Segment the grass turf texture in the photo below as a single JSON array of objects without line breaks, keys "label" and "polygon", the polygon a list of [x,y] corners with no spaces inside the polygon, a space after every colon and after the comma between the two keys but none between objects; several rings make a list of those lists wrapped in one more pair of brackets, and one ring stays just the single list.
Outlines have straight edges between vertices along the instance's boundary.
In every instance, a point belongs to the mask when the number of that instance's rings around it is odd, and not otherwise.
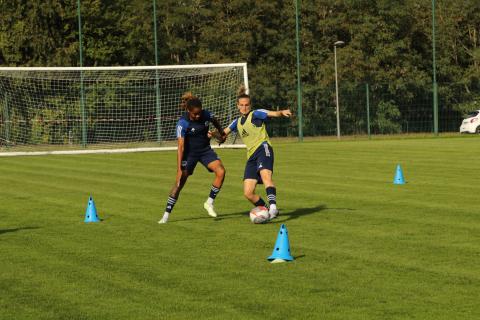
[{"label": "grass turf texture", "polygon": [[[480,188],[476,180],[479,163],[480,138],[474,137],[452,138],[300,143],[279,142],[274,145],[276,161],[275,174],[281,216],[267,225],[252,225],[247,214],[251,207],[243,198],[241,182],[245,157],[244,150],[218,150],[227,170],[226,182],[215,203],[221,217],[212,220],[204,211],[203,203],[208,195],[213,176],[199,165],[183,191],[168,224],[158,226],[175,174],[176,152],[0,158],[0,319],[278,319],[479,319],[480,283],[480,215],[478,203]],[[266,259],[271,253],[281,222],[288,227],[292,254],[296,259],[291,263],[271,265]],[[83,221],[89,194],[94,197],[102,223],[86,225]],[[397,163],[402,164],[407,184],[400,186],[392,184]]]}]

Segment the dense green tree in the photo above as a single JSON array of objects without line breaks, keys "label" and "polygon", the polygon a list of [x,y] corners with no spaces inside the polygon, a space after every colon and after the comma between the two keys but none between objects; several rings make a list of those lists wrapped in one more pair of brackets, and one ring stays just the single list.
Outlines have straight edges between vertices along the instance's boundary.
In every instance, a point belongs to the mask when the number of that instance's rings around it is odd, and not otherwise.
[{"label": "dense green tree", "polygon": [[[374,125],[380,131],[402,129],[392,124],[404,116],[416,112],[427,117],[431,116],[432,85],[432,13],[430,1],[401,0],[299,0],[300,11],[303,108],[306,122],[306,135],[321,132],[333,133],[335,112],[333,42],[343,40],[346,46],[338,49],[339,77],[341,81],[342,121],[363,125],[365,83],[370,83],[372,103],[376,107]],[[269,0],[156,0],[159,64],[177,64],[239,62],[248,62],[251,92],[256,106],[276,108],[296,105],[295,1]],[[78,66],[79,56],[77,0],[0,0],[0,66]],[[480,106],[480,2],[476,0],[447,1],[437,0],[437,64],[441,112],[463,112]],[[131,65],[153,65],[155,61],[153,23],[153,1],[133,0],[81,0],[84,59],[84,66]],[[293,134],[297,128],[294,121],[287,130]],[[418,107],[420,100],[425,107],[422,112]]]}]

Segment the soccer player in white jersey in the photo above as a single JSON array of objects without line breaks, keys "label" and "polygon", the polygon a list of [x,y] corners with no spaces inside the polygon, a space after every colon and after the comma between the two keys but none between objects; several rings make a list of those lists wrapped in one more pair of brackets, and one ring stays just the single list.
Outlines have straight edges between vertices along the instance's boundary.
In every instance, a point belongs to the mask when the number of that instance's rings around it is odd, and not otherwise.
[{"label": "soccer player in white jersey", "polygon": [[240,113],[241,117],[234,120],[223,132],[227,135],[233,132],[239,132],[240,135],[247,148],[247,161],[244,174],[244,195],[250,202],[256,206],[266,206],[265,202],[255,191],[257,184],[264,184],[269,202],[269,215],[270,219],[276,218],[279,213],[276,203],[276,188],[272,179],[274,159],[274,153],[265,126],[265,121],[272,117],[289,117],[292,115],[289,109],[277,111],[272,111],[261,109],[252,111],[250,96],[246,94],[244,87],[241,87],[237,100],[237,106]]}]

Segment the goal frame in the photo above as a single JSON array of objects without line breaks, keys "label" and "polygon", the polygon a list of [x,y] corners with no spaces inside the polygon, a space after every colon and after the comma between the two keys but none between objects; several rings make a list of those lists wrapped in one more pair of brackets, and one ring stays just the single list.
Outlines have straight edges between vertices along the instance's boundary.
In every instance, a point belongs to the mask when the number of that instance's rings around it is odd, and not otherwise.
[{"label": "goal frame", "polygon": [[[241,67],[243,70],[243,83],[248,94],[249,90],[247,65],[246,61],[241,63],[200,64],[175,65],[141,66],[114,66],[110,67],[106,66],[90,67],[0,67],[0,71],[88,71],[100,71],[133,70],[156,70],[197,69],[218,68],[227,67]],[[33,151],[0,151],[0,157],[19,156],[27,156],[71,154],[94,154],[144,152],[177,150],[177,147],[168,146],[150,147],[110,148],[90,149],[86,146],[78,145],[78,149],[72,150],[61,150]],[[245,144],[226,144],[219,146],[212,145],[212,148],[245,148]],[[82,77],[80,82],[83,83]]]}]

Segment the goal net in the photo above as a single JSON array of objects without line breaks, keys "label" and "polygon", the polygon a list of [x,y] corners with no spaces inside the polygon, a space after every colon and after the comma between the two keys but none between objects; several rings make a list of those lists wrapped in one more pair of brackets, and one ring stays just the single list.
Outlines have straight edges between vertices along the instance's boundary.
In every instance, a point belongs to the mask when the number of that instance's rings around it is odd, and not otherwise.
[{"label": "goal net", "polygon": [[[181,97],[185,92],[190,91],[202,100],[204,108],[214,113],[223,126],[227,126],[237,115],[236,104],[236,93],[241,84],[248,86],[246,63],[230,64],[170,66],[130,67],[36,68],[0,68],[0,155],[22,154],[92,152],[122,152],[167,149],[175,148],[176,134],[175,126],[183,111],[179,106]],[[225,146],[234,146],[238,141],[234,135],[226,142]]]}]

